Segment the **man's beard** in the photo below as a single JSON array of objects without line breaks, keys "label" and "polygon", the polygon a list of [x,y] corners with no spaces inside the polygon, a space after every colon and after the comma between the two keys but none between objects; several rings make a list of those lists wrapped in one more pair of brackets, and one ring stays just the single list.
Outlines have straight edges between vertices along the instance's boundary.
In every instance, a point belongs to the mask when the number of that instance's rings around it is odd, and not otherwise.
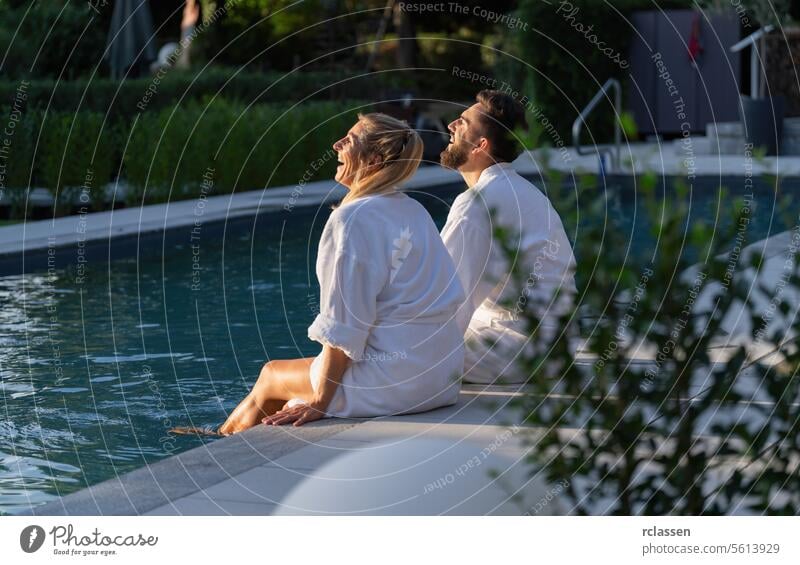
[{"label": "man's beard", "polygon": [[441,152],[440,157],[440,162],[442,166],[453,169],[457,169],[468,161],[469,149],[468,144],[463,139],[458,143],[452,143]]}]

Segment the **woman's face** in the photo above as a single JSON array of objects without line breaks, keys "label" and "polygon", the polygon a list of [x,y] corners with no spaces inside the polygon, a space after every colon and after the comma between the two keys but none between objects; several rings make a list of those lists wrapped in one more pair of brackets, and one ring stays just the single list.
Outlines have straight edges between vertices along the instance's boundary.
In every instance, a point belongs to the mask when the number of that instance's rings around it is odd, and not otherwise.
[{"label": "woman's face", "polygon": [[347,135],[334,143],[333,148],[337,153],[339,164],[336,171],[335,180],[345,186],[350,187],[355,177],[360,161],[359,157],[363,152],[363,148],[360,143],[360,136],[363,126],[359,120],[348,132]]}]

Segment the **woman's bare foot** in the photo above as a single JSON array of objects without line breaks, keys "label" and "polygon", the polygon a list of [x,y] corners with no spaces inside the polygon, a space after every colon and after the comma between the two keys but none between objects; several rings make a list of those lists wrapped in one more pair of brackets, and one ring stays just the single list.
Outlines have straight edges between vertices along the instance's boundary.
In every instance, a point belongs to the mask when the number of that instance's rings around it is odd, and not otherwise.
[{"label": "woman's bare foot", "polygon": [[281,400],[269,400],[263,401],[259,404],[251,394],[246,397],[231,413],[223,425],[217,431],[222,435],[230,435],[244,431],[261,423],[261,419],[279,410],[285,402]]}]

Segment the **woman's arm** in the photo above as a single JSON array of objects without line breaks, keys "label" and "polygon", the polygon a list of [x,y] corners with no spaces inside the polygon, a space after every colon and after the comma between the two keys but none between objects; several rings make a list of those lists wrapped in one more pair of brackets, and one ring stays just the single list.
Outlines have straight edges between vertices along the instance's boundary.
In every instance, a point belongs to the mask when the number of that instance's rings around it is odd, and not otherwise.
[{"label": "woman's arm", "polygon": [[344,373],[349,366],[351,361],[349,357],[341,350],[332,346],[325,344],[322,351],[321,372],[324,377],[321,383],[314,402],[324,411],[328,406],[332,400],[335,393],[340,384]]},{"label": "woman's arm", "polygon": [[314,398],[310,402],[294,406],[290,408],[281,410],[274,414],[263,419],[261,423],[276,425],[292,423],[296,426],[325,417],[325,412],[341,382],[343,376],[350,363],[350,358],[341,350],[326,344],[324,344],[321,356],[321,371],[323,378]]},{"label": "woman's arm", "polygon": [[293,406],[263,420],[267,424],[280,424],[292,422],[297,425],[324,417],[345,372],[351,362],[363,359],[370,333],[377,318],[377,297],[389,279],[388,256],[380,260],[364,261],[363,257],[370,256],[370,242],[369,225],[362,226],[363,220],[355,218],[352,207],[343,209],[339,207],[329,217],[320,240],[316,269],[320,285],[320,310],[308,330],[308,338],[323,345],[320,361],[321,381],[312,399],[304,398],[306,404]]}]

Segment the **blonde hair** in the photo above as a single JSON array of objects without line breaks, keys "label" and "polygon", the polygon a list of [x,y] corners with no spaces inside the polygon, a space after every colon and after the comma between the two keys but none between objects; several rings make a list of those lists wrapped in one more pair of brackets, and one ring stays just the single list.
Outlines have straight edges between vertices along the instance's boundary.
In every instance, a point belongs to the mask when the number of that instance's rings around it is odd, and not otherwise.
[{"label": "blonde hair", "polygon": [[[423,143],[420,137],[406,122],[381,113],[358,114],[363,129],[359,137],[361,144],[367,149],[358,157],[359,165],[349,191],[341,203],[344,204],[360,197],[393,192],[398,186],[412,176],[418,168],[423,152]],[[369,160],[375,156],[380,157],[380,162],[374,165],[368,165]]]}]

